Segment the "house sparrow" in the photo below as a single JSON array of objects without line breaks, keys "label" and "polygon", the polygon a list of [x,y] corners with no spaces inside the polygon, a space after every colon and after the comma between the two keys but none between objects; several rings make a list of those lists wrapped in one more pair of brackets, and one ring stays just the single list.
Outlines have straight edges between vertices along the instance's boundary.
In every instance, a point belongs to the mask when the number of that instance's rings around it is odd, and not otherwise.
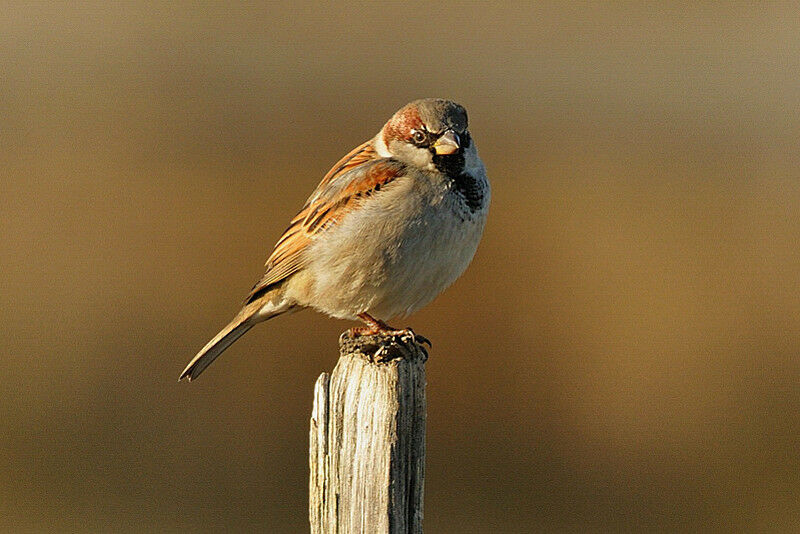
[{"label": "house sparrow", "polygon": [[485,224],[490,198],[490,186],[469,131],[466,109],[451,101],[440,99],[415,100],[397,111],[374,138],[360,145],[333,166],[278,241],[266,264],[266,271],[247,297],[243,308],[230,323],[200,350],[179,377],[194,379],[226,349],[255,324],[307,306],[337,318],[363,321],[367,325],[351,329],[349,334],[399,333],[383,321],[406,315],[426,305],[463,273],[476,251]]}]

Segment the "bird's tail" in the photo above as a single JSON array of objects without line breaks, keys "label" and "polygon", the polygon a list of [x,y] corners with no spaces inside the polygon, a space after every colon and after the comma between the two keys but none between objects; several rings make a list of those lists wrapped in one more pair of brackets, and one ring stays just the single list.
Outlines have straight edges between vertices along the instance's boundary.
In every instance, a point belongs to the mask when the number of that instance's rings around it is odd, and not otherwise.
[{"label": "bird's tail", "polygon": [[186,378],[190,381],[194,379],[199,375],[221,354],[232,344],[256,324],[291,310],[291,306],[284,304],[273,305],[267,302],[268,295],[245,306],[230,323],[226,326],[197,353],[180,375],[179,380]]}]

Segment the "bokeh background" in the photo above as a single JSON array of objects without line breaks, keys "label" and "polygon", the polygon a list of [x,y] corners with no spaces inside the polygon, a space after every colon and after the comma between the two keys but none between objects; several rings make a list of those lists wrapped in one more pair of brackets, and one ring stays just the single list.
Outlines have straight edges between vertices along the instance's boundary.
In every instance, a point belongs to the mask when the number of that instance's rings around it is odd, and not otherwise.
[{"label": "bokeh background", "polygon": [[493,185],[493,202],[484,241],[469,271],[432,305],[403,322],[435,341],[428,368],[429,398],[426,528],[430,533],[615,532],[795,532],[800,530],[800,207],[800,12],[795,5],[701,2],[691,7],[618,2],[609,5],[425,3],[323,6],[300,2],[254,7],[228,3],[37,4],[4,3],[0,31],[0,532],[126,532],[231,531],[300,532],[306,530],[307,432],[314,380],[336,363],[338,333],[352,324],[305,312],[262,325],[243,338],[195,383],[175,381],[190,357],[236,312],[276,239],[329,166],[352,147],[373,135],[396,109],[414,98],[445,95],[464,104]]}]

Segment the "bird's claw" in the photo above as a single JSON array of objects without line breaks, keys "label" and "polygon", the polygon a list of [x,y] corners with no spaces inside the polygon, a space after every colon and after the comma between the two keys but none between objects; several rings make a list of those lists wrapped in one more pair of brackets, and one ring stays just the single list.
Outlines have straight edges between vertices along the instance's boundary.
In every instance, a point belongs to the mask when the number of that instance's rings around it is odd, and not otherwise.
[{"label": "bird's claw", "polygon": [[409,327],[404,330],[398,332],[399,337],[401,342],[405,343],[408,338],[421,350],[424,355],[423,363],[427,361],[429,357],[428,351],[424,345],[426,344],[432,348],[432,344],[430,340],[424,336],[417,334]]},{"label": "bird's claw", "polygon": [[424,336],[415,333],[411,327],[400,330],[388,330],[384,332],[393,337],[398,339],[402,342],[406,342],[409,338],[415,344],[419,346],[426,344],[432,348],[432,344],[430,340]]},{"label": "bird's claw", "polygon": [[427,344],[429,348],[432,348],[432,344],[430,340],[424,336],[416,333],[410,328],[412,327],[408,327],[404,330],[400,332],[410,336],[413,341],[418,345]]},{"label": "bird's claw", "polygon": [[[388,328],[384,329],[375,329],[367,326],[349,328],[343,335],[351,339],[355,339],[363,336],[376,335],[383,335],[391,337],[394,342],[398,342],[405,345],[410,341],[420,349],[424,355],[424,361],[427,361],[429,355],[425,345],[432,348],[432,344],[430,340],[424,336],[415,333],[410,327],[401,330]],[[384,346],[376,346],[375,352],[371,354],[370,361],[375,362],[387,362],[399,356],[394,351]]]}]

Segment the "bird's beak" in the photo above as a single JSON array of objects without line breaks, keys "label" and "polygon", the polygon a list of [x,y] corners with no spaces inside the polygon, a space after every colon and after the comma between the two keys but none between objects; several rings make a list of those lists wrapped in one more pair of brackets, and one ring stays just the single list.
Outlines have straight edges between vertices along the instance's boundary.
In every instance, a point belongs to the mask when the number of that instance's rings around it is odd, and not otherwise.
[{"label": "bird's beak", "polygon": [[436,142],[432,145],[437,155],[447,155],[455,153],[460,148],[458,135],[452,130],[448,130],[438,138]]}]

